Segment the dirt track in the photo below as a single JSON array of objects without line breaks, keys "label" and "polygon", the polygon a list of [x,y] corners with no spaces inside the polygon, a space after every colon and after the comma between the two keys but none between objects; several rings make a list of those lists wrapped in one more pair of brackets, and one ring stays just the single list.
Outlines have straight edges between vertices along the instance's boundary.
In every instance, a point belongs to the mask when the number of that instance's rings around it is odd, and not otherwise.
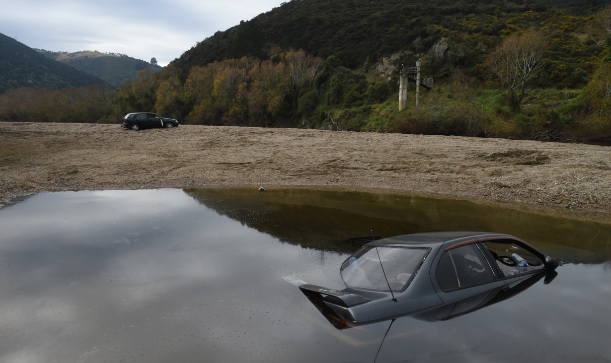
[{"label": "dirt track", "polygon": [[0,122],[0,206],[15,198],[42,191],[176,187],[219,185],[262,185],[269,189],[281,185],[333,186],[354,189],[377,189],[507,204],[522,208],[538,209],[611,223],[611,147],[600,146],[454,137],[341,132],[313,130],[193,126],[185,125],[172,129],[158,129],[136,132],[123,130],[117,125]]}]

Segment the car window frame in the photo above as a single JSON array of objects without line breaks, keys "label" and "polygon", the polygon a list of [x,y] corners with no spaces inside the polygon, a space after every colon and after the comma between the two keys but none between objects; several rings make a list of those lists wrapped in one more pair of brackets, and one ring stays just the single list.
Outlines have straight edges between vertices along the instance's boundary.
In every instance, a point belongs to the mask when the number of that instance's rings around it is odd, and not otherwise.
[{"label": "car window frame", "polygon": [[148,113],[148,115],[149,121],[152,127],[158,127],[157,122],[159,122],[159,127],[163,127],[163,119],[158,115],[154,113]]},{"label": "car window frame", "polygon": [[[509,238],[491,238],[489,239],[483,239],[478,242],[482,244],[482,249],[487,252],[487,255],[492,264],[499,272],[502,279],[506,280],[538,273],[545,270],[545,259],[536,248],[521,240]],[[498,264],[491,250],[486,245],[487,242],[501,244],[505,243],[509,245],[514,244],[519,248],[523,249],[540,260],[541,266],[535,269],[528,269],[524,270],[516,269],[517,273],[510,275],[505,274],[505,273]]]},{"label": "car window frame", "polygon": [[[494,261],[490,252],[480,241],[475,240],[464,243],[459,243],[451,245],[441,249],[441,254],[437,259],[431,275],[440,291],[446,294],[478,287],[499,282],[504,280],[504,276]],[[459,250],[459,248],[473,245],[480,255],[479,257],[483,259],[482,266],[487,269],[492,273],[492,279],[485,282],[475,284],[461,285],[460,280],[454,259],[450,251]],[[444,257],[447,253],[450,258],[449,259],[452,264],[452,270],[457,281],[457,288],[450,290],[444,290],[437,275]]]}]

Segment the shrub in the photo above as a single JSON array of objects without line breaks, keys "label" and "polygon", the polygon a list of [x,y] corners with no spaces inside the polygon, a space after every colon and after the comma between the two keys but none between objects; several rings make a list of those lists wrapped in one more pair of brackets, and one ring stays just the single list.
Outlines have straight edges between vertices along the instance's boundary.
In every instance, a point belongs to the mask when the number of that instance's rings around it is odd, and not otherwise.
[{"label": "shrub", "polygon": [[315,110],[319,103],[319,98],[317,90],[313,89],[307,92],[299,98],[298,105],[298,109],[299,113],[303,115],[312,113]]},{"label": "shrub", "polygon": [[365,94],[366,99],[371,102],[383,102],[387,100],[392,94],[392,90],[388,82],[377,82],[369,85]]},{"label": "shrub", "polygon": [[488,135],[493,137],[506,138],[515,138],[519,133],[519,128],[517,124],[511,119],[498,114],[492,116],[489,123],[487,127]]}]

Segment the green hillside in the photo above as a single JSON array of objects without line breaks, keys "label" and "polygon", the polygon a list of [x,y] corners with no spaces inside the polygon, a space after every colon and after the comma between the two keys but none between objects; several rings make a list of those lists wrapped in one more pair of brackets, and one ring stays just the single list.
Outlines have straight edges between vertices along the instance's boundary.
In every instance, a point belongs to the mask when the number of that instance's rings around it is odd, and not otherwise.
[{"label": "green hillside", "polygon": [[162,67],[137,59],[122,54],[110,53],[103,53],[96,51],[64,52],[54,52],[37,49],[37,51],[52,59],[71,66],[81,71],[101,79],[116,87],[127,80],[134,79],[140,71],[146,69],[157,73]]},{"label": "green hillside", "polygon": [[0,93],[13,89],[22,87],[41,88],[72,88],[104,83],[104,81],[96,77],[84,73],[74,68],[48,58],[23,44],[3,34],[0,34]]},{"label": "green hillside", "polygon": [[[205,39],[172,63],[184,76],[192,67],[230,58],[238,58],[248,55],[266,60],[279,50],[302,49],[308,53],[325,59],[333,55],[340,65],[353,69],[377,62],[398,52],[405,54],[400,61],[412,64],[417,57],[437,55],[439,59],[431,59],[429,73],[433,78],[447,77],[455,67],[461,67],[469,73],[482,79],[481,64],[484,57],[504,36],[533,26],[550,34],[550,64],[538,82],[539,86],[570,87],[584,86],[593,70],[593,60],[600,55],[602,47],[586,40],[589,35],[585,27],[593,14],[611,1],[571,1],[545,0],[525,1],[521,0],[509,1],[430,0],[424,1],[388,0],[383,1],[367,0],[292,0],[269,12]],[[444,52],[431,54],[436,45],[442,45]]]},{"label": "green hillside", "polygon": [[[455,135],[565,141],[611,142],[611,0],[432,0],[424,1],[386,0],[291,0],[274,9],[203,40],[159,72],[146,69],[111,93],[101,97],[97,90],[87,90],[82,106],[89,105],[92,120],[118,120],[122,114],[136,110],[149,110],[179,119],[188,124],[319,128],[339,130]],[[48,120],[78,120],[77,113],[64,112],[62,118],[46,112],[34,100],[17,111],[14,100],[24,98],[15,92],[0,100],[0,118],[34,120],[43,113]],[[421,77],[428,81],[418,94],[410,82],[406,107],[398,111],[398,95],[401,70],[411,71],[419,60]],[[40,93],[37,97],[50,98],[58,95]]]},{"label": "green hillside", "polygon": [[[484,1],[452,0],[407,1],[401,0],[292,0],[270,11],[203,40],[169,65],[154,81],[137,81],[119,91],[122,107],[150,108],[176,116],[188,123],[264,126],[329,128],[342,130],[509,137],[545,140],[607,139],[611,137],[611,98],[604,85],[609,83],[609,53],[611,31],[605,26],[611,13],[611,1],[561,1],[557,0],[513,1],[488,0]],[[413,84],[405,111],[397,112],[398,76],[402,67],[412,68],[420,58],[422,77],[435,80],[431,91],[422,90],[417,108]],[[537,56],[522,67],[519,58]]]}]

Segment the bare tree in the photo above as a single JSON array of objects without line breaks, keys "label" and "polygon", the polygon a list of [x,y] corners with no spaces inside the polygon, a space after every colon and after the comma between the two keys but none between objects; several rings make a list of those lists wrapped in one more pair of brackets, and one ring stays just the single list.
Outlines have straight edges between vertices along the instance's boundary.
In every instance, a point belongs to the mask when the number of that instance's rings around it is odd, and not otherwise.
[{"label": "bare tree", "polygon": [[602,28],[605,31],[607,36],[611,36],[611,6],[608,6],[597,14],[595,18],[596,21]]},{"label": "bare tree", "polygon": [[302,90],[313,81],[316,74],[323,61],[320,58],[309,55],[303,50],[294,51],[292,50],[286,53],[283,59],[288,73],[290,88],[287,93],[289,95],[290,101],[295,110],[297,107],[298,99]]},{"label": "bare tree", "polygon": [[532,78],[534,78],[543,67],[543,55],[547,49],[547,41],[545,36],[541,32],[534,30],[529,30],[523,33],[513,34],[504,39],[489,56],[487,62],[488,67],[494,76],[502,86],[508,93],[510,104],[514,112],[519,111],[521,102],[524,98],[527,84]]}]

